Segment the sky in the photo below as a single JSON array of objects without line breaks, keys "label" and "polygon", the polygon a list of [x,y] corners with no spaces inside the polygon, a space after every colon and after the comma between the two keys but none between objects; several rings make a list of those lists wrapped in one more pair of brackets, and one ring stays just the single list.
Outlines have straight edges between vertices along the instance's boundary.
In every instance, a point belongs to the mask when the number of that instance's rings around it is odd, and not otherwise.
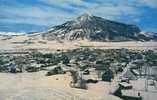
[{"label": "sky", "polygon": [[134,24],[140,27],[142,31],[151,32],[156,32],[157,34],[157,0],[0,0],[0,31],[9,32],[27,32],[42,31],[54,26],[57,25],[61,24],[67,21],[72,20],[84,13],[89,13],[96,16],[103,17],[103,18],[111,20],[129,24]]}]

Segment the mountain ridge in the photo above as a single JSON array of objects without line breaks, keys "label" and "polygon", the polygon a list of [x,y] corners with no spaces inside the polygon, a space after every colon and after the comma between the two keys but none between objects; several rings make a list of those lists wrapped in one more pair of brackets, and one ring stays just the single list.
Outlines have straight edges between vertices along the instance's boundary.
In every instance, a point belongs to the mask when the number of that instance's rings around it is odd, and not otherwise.
[{"label": "mountain ridge", "polygon": [[129,24],[126,24],[114,21],[109,20],[99,17],[88,14],[82,14],[82,15],[73,20],[69,21],[66,22],[60,25],[55,26],[48,30],[44,32],[43,33],[42,35],[44,39],[51,40],[72,40],[76,40],[81,39],[81,40],[85,39],[93,41],[148,41],[153,39],[153,38],[140,33],[142,32],[138,26]]}]

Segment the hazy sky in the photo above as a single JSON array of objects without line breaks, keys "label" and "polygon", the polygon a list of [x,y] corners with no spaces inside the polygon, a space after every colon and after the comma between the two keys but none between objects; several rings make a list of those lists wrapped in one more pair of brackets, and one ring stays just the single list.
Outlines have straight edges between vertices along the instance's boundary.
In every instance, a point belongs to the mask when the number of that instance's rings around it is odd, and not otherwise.
[{"label": "hazy sky", "polygon": [[0,31],[11,31],[20,32],[27,31],[25,32],[34,31],[40,31],[52,26],[64,23],[66,21],[71,20],[84,13],[90,13],[93,15],[102,17],[108,19],[125,23],[138,25],[143,31],[157,32],[157,0],[0,0]]}]

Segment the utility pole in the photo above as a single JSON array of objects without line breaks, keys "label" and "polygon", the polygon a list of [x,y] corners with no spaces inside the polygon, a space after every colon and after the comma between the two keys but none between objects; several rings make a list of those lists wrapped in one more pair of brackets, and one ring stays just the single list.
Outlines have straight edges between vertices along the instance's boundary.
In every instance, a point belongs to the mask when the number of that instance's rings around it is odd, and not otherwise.
[{"label": "utility pole", "polygon": [[150,70],[148,64],[145,64],[145,74],[146,78],[145,83],[145,91],[148,91],[148,81],[150,73]]}]

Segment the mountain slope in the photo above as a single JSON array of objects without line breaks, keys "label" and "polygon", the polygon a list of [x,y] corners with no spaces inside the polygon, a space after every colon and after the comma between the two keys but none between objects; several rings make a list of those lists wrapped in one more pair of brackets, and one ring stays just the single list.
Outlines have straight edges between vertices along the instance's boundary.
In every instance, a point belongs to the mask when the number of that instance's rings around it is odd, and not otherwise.
[{"label": "mountain slope", "polygon": [[146,40],[150,40],[151,38],[144,36],[146,35],[140,34],[141,30],[136,26],[134,25],[130,25],[121,23],[108,20],[104,19],[100,17],[94,16],[88,14],[84,14],[74,19],[76,20],[68,21],[61,25],[56,26],[44,32],[43,33],[43,38],[49,40],[63,39],[68,40],[86,39],[94,41],[127,41],[134,40],[138,41],[140,40],[144,41]]}]

